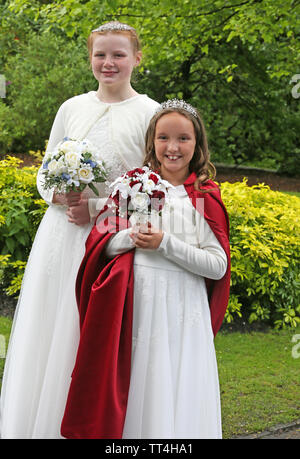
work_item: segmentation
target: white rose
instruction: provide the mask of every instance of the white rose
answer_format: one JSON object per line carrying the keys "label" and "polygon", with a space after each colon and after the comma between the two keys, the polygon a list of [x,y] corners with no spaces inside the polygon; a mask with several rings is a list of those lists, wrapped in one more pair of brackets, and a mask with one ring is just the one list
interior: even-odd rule
{"label": "white rose", "polygon": [[75,142],[71,140],[66,140],[59,146],[59,150],[65,153],[72,152],[77,146],[76,142]]}
{"label": "white rose", "polygon": [[136,210],[140,212],[147,212],[149,204],[150,204],[150,199],[148,195],[144,193],[138,192],[131,198],[131,204],[134,210]]}
{"label": "white rose", "polygon": [[143,187],[144,191],[150,194],[151,194],[151,193],[155,187],[156,185],[153,180],[149,179],[147,179],[147,180],[143,182]]}
{"label": "white rose", "polygon": [[62,156],[61,159],[60,157],[58,161],[57,159],[57,173],[61,173],[60,174],[68,172],[68,170],[65,164],[64,159]]}
{"label": "white rose", "polygon": [[52,160],[48,163],[48,170],[50,174],[55,175],[59,172],[59,165],[58,161],[57,161],[54,159]]}
{"label": "white rose", "polygon": [[86,166],[79,169],[78,174],[79,179],[81,183],[85,183],[86,184],[90,183],[94,179],[94,175],[90,167]]}
{"label": "white rose", "polygon": [[65,161],[68,166],[73,169],[77,169],[80,165],[80,161],[81,157],[77,152],[72,151],[65,153]]}

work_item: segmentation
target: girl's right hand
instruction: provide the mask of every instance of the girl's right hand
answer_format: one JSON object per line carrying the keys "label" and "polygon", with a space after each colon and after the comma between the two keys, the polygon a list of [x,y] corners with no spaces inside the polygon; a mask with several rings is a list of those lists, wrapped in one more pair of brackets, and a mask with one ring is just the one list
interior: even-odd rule
{"label": "girl's right hand", "polygon": [[66,202],[68,207],[73,207],[78,205],[81,199],[81,197],[82,193],[80,192],[70,191],[70,192],[65,194]]}
{"label": "girl's right hand", "polygon": [[149,223],[148,226],[144,225],[140,227],[139,231],[133,230],[129,235],[133,241],[135,247],[145,249],[149,249],[156,250],[160,245],[164,235],[163,231],[157,229],[152,227]]}
{"label": "girl's right hand", "polygon": [[55,204],[65,205],[69,207],[73,207],[78,205],[81,199],[81,192],[70,191],[69,193],[62,194],[54,193],[52,202]]}

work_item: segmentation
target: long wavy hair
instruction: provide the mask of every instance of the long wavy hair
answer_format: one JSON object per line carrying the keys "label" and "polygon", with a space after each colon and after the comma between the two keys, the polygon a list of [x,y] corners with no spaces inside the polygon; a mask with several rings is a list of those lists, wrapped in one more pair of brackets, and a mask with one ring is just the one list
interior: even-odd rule
{"label": "long wavy hair", "polygon": [[155,114],[150,121],[146,134],[145,141],[145,147],[146,153],[143,165],[147,165],[154,170],[160,171],[160,164],[156,157],[154,144],[156,127],[158,120],[165,115],[174,112],[176,112],[184,116],[193,123],[196,140],[194,154],[189,165],[189,173],[195,172],[197,178],[194,184],[195,189],[201,190],[200,186],[205,183],[209,179],[214,179],[216,175],[216,170],[214,165],[210,161],[210,153],[208,147],[207,137],[204,124],[198,111],[197,111],[197,118],[184,109],[178,108],[167,108],[169,109],[164,109]]}

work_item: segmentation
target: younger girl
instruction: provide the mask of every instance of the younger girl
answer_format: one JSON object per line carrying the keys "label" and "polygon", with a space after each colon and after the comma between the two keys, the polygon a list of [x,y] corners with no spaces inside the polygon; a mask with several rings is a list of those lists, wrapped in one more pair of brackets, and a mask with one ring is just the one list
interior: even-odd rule
{"label": "younger girl", "polygon": [[[6,361],[2,388],[0,412],[2,438],[60,438],[60,429],[79,340],[79,320],[75,294],[75,280],[85,249],[85,241],[92,227],[93,220],[105,203],[109,194],[107,184],[101,183],[98,188],[99,198],[87,188],[81,193],[71,192],[64,195],[56,194],[55,189],[44,191],[43,186],[43,176],[41,167],[37,183],[41,195],[49,206],[37,232],[27,265],[16,313]],[[131,74],[141,59],[140,43],[135,29],[126,24],[115,22],[105,24],[92,31],[88,39],[88,46],[92,71],[98,83],[97,90],[76,96],[64,102],[59,109],[54,121],[47,148],[49,152],[65,137],[81,140],[87,138],[95,145],[109,170],[108,179],[109,183],[127,170],[142,165],[146,129],[158,103],[143,94],[138,94],[131,85]]]}
{"label": "younger girl", "polygon": [[[183,101],[172,100],[162,104],[150,123],[146,136],[146,156],[145,163],[173,185],[169,205],[163,207],[160,228],[148,227],[135,232],[120,219],[118,234],[100,234],[95,225],[87,241],[86,256],[81,266],[77,282],[77,292],[81,318],[82,333],[63,425],[63,434],[70,438],[221,438],[221,419],[218,374],[213,340],[222,322],[228,302],[230,267],[228,218],[217,186],[209,177],[214,175],[214,166],[210,163],[204,126],[197,111]],[[104,251],[110,260],[100,270],[99,257]]]}

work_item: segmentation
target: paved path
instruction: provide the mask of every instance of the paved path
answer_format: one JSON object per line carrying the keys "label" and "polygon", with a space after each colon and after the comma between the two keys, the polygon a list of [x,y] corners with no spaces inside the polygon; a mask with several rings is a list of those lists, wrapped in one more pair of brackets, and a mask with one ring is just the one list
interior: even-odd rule
{"label": "paved path", "polygon": [[296,421],[288,424],[282,424],[271,428],[261,433],[244,436],[234,437],[240,439],[300,439],[300,419]]}

